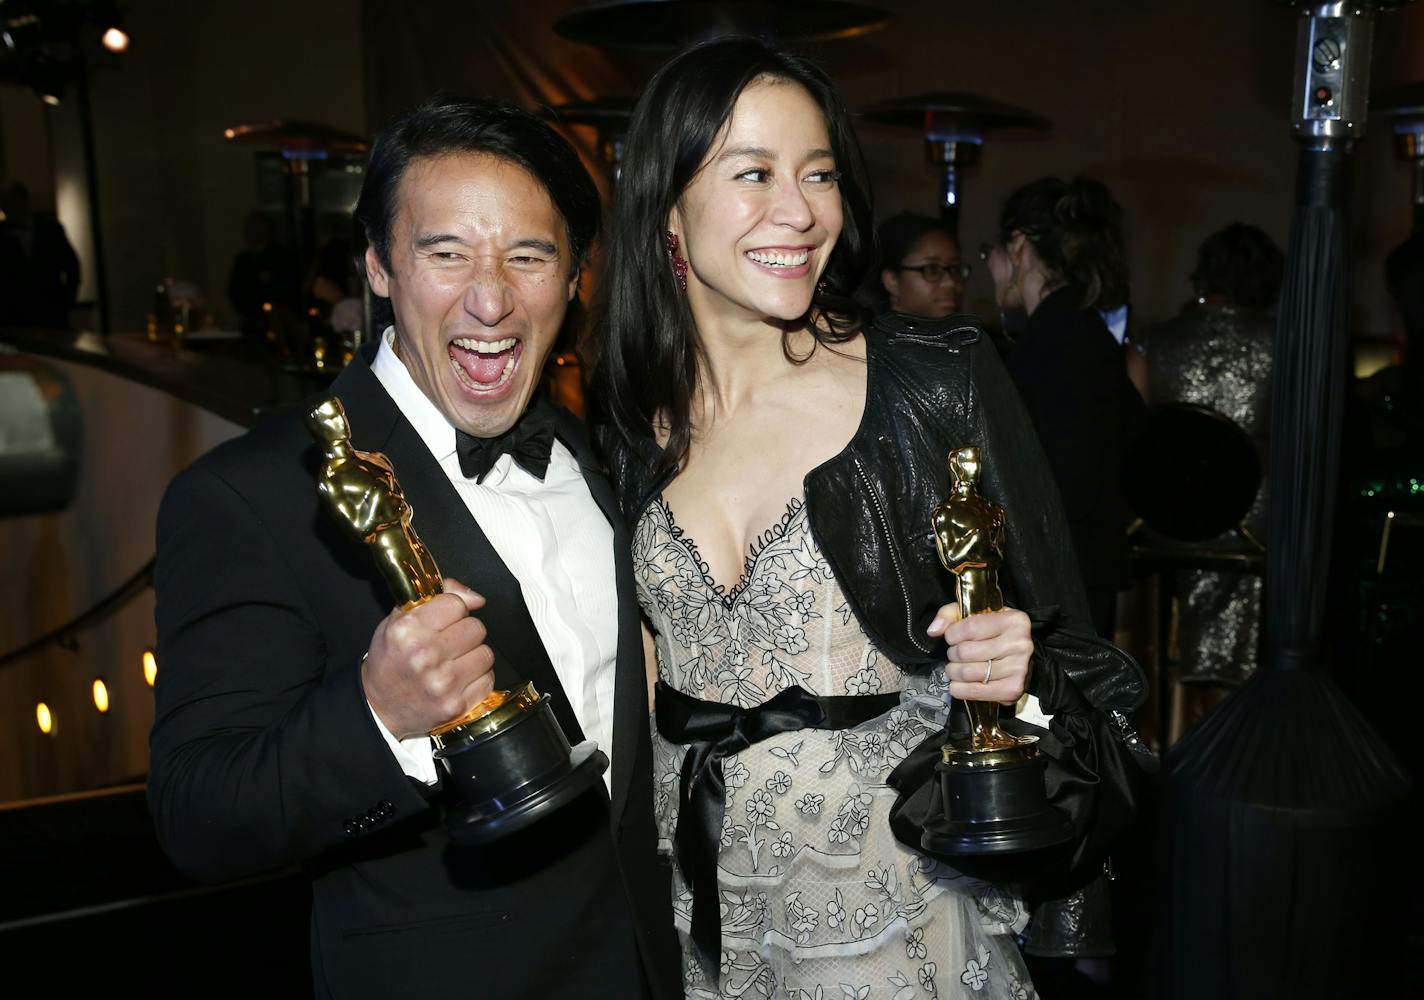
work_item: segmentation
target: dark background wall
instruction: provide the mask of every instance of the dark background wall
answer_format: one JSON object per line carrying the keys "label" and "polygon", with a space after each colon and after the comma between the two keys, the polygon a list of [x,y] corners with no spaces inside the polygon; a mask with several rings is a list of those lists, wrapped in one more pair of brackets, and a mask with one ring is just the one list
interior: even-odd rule
{"label": "dark background wall", "polygon": [[[895,15],[888,28],[862,38],[809,47],[833,70],[851,105],[929,90],[969,90],[1036,110],[1054,121],[1050,135],[990,138],[982,163],[967,178],[962,230],[968,250],[993,234],[998,207],[1013,186],[1045,174],[1091,173],[1110,183],[1124,204],[1134,268],[1134,297],[1140,319],[1162,319],[1183,300],[1195,247],[1207,233],[1235,218],[1260,224],[1284,243],[1296,151],[1287,129],[1296,15],[1269,0],[1087,0],[1075,4],[1030,0],[991,5],[949,0],[903,0],[882,5]],[[229,260],[240,248],[241,218],[256,202],[252,152],[223,140],[225,126],[281,117],[315,120],[359,133],[375,131],[396,112],[436,91],[499,95],[530,105],[639,89],[659,57],[608,52],[558,38],[551,24],[577,5],[569,0],[529,0],[516,4],[417,5],[373,0],[218,0],[198,5],[156,0],[128,6],[133,46],[95,72],[95,105],[103,211],[116,327],[138,329],[150,305],[153,280],[166,276],[192,279],[221,308]],[[1407,233],[1408,171],[1393,157],[1387,123],[1375,121],[1357,151],[1355,181],[1356,329],[1377,335],[1392,328],[1377,270],[1384,253]],[[73,182],[79,166],[73,103],[45,110],[20,90],[0,95],[0,172],[24,176],[43,201]],[[933,209],[937,184],[917,136],[868,124],[862,132],[882,210]],[[1424,76],[1424,7],[1416,5],[1379,19],[1373,73],[1375,91]],[[987,300],[987,278],[974,277],[971,299]],[[574,130],[592,159],[592,133]]]}

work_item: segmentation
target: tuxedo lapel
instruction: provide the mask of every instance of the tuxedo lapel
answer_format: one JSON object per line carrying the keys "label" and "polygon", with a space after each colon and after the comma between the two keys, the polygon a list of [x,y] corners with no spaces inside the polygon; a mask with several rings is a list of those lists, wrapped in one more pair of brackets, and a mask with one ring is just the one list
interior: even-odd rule
{"label": "tuxedo lapel", "polygon": [[495,655],[496,688],[506,691],[530,680],[540,693],[549,695],[554,713],[572,743],[583,741],[582,731],[531,617],[519,585],[414,427],[405,419],[365,362],[356,360],[335,383],[332,390],[342,399],[352,430],[352,444],[359,450],[385,452],[412,510],[412,528],[432,552],[443,575],[460,581],[486,598],[486,605],[477,615],[489,630],[489,644]]}
{"label": "tuxedo lapel", "polygon": [[560,408],[557,434],[578,461],[591,495],[613,527],[613,552],[618,603],[618,630],[612,746],[610,756],[612,760],[611,817],[616,829],[635,777],[640,743],[650,739],[645,665],[640,612],[637,604],[631,558],[631,537],[612,486],[595,456],[582,426],[571,414]]}

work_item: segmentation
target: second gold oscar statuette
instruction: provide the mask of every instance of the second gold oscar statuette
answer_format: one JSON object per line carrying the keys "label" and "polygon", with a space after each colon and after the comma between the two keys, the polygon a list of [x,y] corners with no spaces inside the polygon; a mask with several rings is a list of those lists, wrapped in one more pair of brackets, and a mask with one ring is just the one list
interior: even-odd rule
{"label": "second gold oscar statuette", "polygon": [[[1044,780],[1045,761],[1039,754],[1036,736],[1014,737],[1000,726],[999,705],[990,701],[964,701],[970,723],[968,737],[946,741],[937,771],[945,814],[926,822],[921,845],[930,852],[952,855],[1012,853],[1047,847],[1067,840],[1071,833],[1066,817],[1048,804]],[[979,448],[963,447],[949,452],[950,493],[931,515],[936,549],[942,563],[955,577],[956,596],[962,617],[1002,610],[1004,603],[998,575],[1003,565],[1004,509],[978,492],[982,458]]]}

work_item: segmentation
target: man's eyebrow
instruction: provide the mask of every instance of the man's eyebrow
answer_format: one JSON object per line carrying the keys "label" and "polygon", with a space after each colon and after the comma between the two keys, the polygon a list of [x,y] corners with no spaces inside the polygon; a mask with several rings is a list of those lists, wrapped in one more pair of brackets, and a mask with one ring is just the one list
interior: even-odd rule
{"label": "man's eyebrow", "polygon": [[419,236],[414,243],[418,249],[425,249],[442,244],[449,243],[463,244],[463,240],[455,234],[447,233],[434,233]]}
{"label": "man's eyebrow", "polygon": [[516,241],[510,249],[525,248],[534,249],[551,256],[557,256],[558,248],[556,244],[548,240],[534,237],[530,237]]}
{"label": "man's eyebrow", "polygon": [[[436,232],[420,236],[415,241],[416,248],[423,250],[446,244],[466,245],[465,241],[457,234]],[[509,249],[519,249],[524,248],[533,249],[548,255],[555,256],[558,252],[557,244],[549,240],[536,237],[528,237],[515,241]]]}

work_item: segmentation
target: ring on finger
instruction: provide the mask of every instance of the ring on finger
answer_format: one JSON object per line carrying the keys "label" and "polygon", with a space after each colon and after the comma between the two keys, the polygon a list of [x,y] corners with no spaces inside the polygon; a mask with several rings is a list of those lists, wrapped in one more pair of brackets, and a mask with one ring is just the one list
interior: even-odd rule
{"label": "ring on finger", "polygon": [[986,663],[986,668],[981,683],[986,684],[989,682],[992,673],[993,665],[993,660],[989,659]]}

